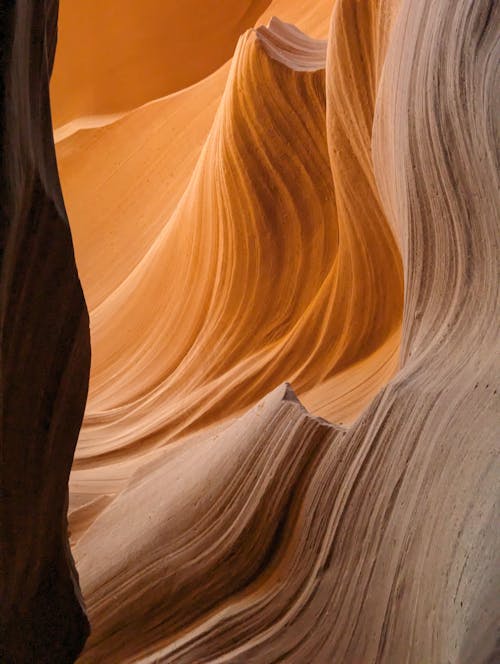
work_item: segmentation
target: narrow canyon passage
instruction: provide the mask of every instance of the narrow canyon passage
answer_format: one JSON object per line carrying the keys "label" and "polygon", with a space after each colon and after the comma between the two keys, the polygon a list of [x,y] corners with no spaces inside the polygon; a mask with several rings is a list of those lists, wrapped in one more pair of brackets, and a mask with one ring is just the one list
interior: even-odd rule
{"label": "narrow canyon passage", "polygon": [[19,0],[6,10],[2,32],[2,254],[0,300],[2,463],[0,490],[2,607],[0,611],[0,659],[5,662],[172,663],[411,664],[490,664],[498,656],[498,430],[499,194],[497,94],[500,8],[488,0],[312,0],[246,0],[242,2],[41,1]]}

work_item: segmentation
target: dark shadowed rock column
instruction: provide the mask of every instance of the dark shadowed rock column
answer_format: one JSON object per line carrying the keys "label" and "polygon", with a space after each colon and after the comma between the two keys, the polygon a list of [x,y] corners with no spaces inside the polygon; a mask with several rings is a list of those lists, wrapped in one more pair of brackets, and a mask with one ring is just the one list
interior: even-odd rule
{"label": "dark shadowed rock column", "polygon": [[57,32],[58,0],[0,0],[0,342],[1,362],[0,385],[0,657],[1,663],[48,662],[72,662],[83,646],[89,628],[80,597],[77,578],[68,543],[66,515],[68,478],[84,409],[88,385],[90,354],[88,315],[75,264],[72,242],[58,178],[52,135],[48,85],[53,62]]}

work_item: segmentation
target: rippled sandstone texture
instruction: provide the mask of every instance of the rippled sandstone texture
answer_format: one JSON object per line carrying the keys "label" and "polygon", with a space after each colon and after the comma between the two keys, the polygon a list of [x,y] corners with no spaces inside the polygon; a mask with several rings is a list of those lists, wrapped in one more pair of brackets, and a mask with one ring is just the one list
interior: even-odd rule
{"label": "rippled sandstone texture", "polygon": [[0,2],[0,269],[0,426],[0,661],[5,664],[38,663],[64,663],[76,659],[88,633],[88,623],[82,608],[77,578],[67,539],[68,478],[86,400],[90,359],[88,316],[76,270],[70,233],[57,174],[50,116],[48,83],[56,44],[57,2]]}
{"label": "rippled sandstone texture", "polygon": [[[59,162],[73,225],[79,265],[91,313],[93,360],[90,397],[73,473],[72,506],[79,507],[95,498],[91,512],[119,490],[145,458],[147,451],[242,411],[284,380],[291,380],[306,404],[327,418],[342,422],[353,421],[397,368],[402,302],[402,268],[396,243],[382,214],[369,228],[349,224],[348,214],[337,215],[337,201],[344,183],[332,181],[325,124],[326,102],[325,75],[326,41],[313,39],[274,19],[270,28],[249,32],[240,39],[229,73],[223,68],[187,92],[145,106],[108,127],[75,134],[58,143]],[[331,3],[318,3],[314,17],[304,17],[302,27],[327,35]],[[208,134],[203,149],[183,144],[182,112],[187,113],[201,137],[203,123]],[[352,153],[350,161],[354,179],[363,178],[363,154]],[[269,8],[293,13],[291,3],[277,2]],[[100,210],[81,184],[89,183],[88,192],[98,191]],[[95,226],[87,221],[89,206],[97,211]],[[188,183],[186,161],[197,167]],[[77,158],[83,150],[91,152],[85,159]],[[172,175],[172,162],[182,168]],[[204,115],[214,122],[209,130]]]}
{"label": "rippled sandstone texture", "polygon": [[490,663],[498,659],[498,371],[498,166],[495,148],[499,8],[486,0],[334,2],[273,1],[258,24],[278,13],[319,40],[275,19],[240,38],[232,61],[190,88],[142,106],[106,126],[59,136],[58,157],[75,239],[77,258],[90,310],[94,357],[89,398],[70,483],[70,519],[73,550],[92,627],[81,662],[179,662]]}
{"label": "rippled sandstone texture", "polygon": [[[493,90],[491,59],[494,20],[486,4],[336,3],[333,8],[328,49],[278,21],[240,39],[213,124],[191,179],[170,216],[160,219],[152,250],[142,255],[126,280],[101,295],[92,310],[95,357],[90,397],[73,476],[74,495],[83,505],[73,512],[75,551],[94,629],[81,661],[258,662],[398,662],[487,661],[494,651],[497,616],[494,517],[496,507],[495,418],[498,414],[491,351],[497,347],[492,314],[498,307],[496,197],[490,100],[474,90]],[[277,388],[241,419],[228,422],[227,417],[286,378],[315,410],[337,421],[357,421],[341,428],[307,414],[288,387]],[[399,342],[399,250],[403,257],[406,296],[399,370],[387,388],[380,389],[394,374]],[[218,416],[227,418],[215,429],[205,430]],[[195,437],[178,440],[197,422]],[[213,86],[213,80],[200,83],[199,95]],[[470,107],[458,101],[470,89]]]}

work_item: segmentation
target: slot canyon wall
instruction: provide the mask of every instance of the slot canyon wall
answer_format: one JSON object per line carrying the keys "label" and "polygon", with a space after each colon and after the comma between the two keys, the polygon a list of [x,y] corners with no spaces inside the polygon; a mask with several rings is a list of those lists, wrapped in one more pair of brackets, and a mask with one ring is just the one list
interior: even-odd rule
{"label": "slot canyon wall", "polygon": [[82,648],[89,631],[67,535],[68,480],[87,395],[90,361],[89,319],[76,268],[69,226],[59,184],[52,132],[48,85],[56,47],[57,2],[0,2],[0,132],[0,338],[1,360],[0,387],[0,661],[7,664],[30,662],[66,662],[74,660]]}
{"label": "slot canyon wall", "polygon": [[60,39],[51,86],[53,132],[48,88],[56,41],[58,2],[1,2],[2,158],[1,373],[1,558],[0,658],[2,662],[94,662],[393,664],[491,664],[499,659],[499,616],[499,275],[498,80],[500,4],[489,0],[313,0],[282,0],[209,3],[147,2],[60,2]]}

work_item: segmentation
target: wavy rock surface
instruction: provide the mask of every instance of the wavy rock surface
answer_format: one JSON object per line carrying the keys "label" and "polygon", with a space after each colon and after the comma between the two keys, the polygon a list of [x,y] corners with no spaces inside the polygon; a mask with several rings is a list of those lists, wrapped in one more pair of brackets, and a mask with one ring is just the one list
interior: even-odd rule
{"label": "wavy rock surface", "polygon": [[[494,531],[498,404],[494,382],[499,366],[491,362],[497,345],[492,313],[498,310],[496,166],[492,117],[494,25],[499,13],[486,2],[345,2],[335,2],[326,57],[323,44],[276,20],[241,39],[205,146],[192,150],[195,172],[183,194],[180,178],[173,209],[156,226],[113,287],[101,292],[92,311],[95,360],[90,399],[73,476],[75,553],[94,630],[81,661],[403,662],[490,661],[495,658],[497,539]],[[347,426],[333,425],[306,412],[288,387],[278,388],[238,420],[227,419],[283,380],[290,380],[309,408]],[[401,353],[399,357],[403,275],[399,254],[403,257],[405,300]],[[220,73],[197,86],[217,86]]]}
{"label": "wavy rock surface", "polygon": [[[232,62],[187,90],[143,106],[106,127],[72,134],[58,144],[60,163],[74,209],[77,255],[91,308],[93,362],[89,399],[70,484],[72,545],[92,628],[81,662],[256,662],[489,664],[498,658],[498,399],[499,227],[497,127],[493,101],[498,90],[498,4],[483,0],[392,0],[313,2],[275,0],[261,17],[276,12],[299,27],[275,20],[240,37]],[[100,219],[85,229],[85,188],[90,181],[99,185]],[[55,621],[52,641],[64,644],[64,628]],[[328,42],[322,40],[325,21],[332,11]],[[122,216],[113,217],[129,185]]]}
{"label": "wavy rock surface", "polygon": [[[358,239],[345,232],[341,246],[324,126],[325,106],[324,75],[325,43],[312,40],[288,25],[273,21],[270,29],[258,29],[257,38],[251,33],[240,43],[219,111],[192,180],[180,204],[154,246],[127,280],[92,312],[93,346],[93,373],[90,398],[72,477],[71,532],[75,541],[157,447],[234,414],[287,378],[302,391],[325,380],[328,390],[315,389],[305,395],[307,405],[320,404],[322,412],[341,421],[353,419],[396,370],[401,296],[399,257],[392,236],[387,236],[387,255],[381,239],[384,270],[375,269],[365,285],[367,291],[384,281],[392,296],[373,294],[393,306],[380,308],[382,317],[366,323],[364,302],[348,299],[348,272],[356,255],[364,251],[362,234]],[[288,155],[303,121],[302,150],[296,154],[282,180],[270,192],[268,186],[284,153]],[[309,105],[309,113],[277,125],[275,119],[290,100],[297,106]],[[262,80],[272,82],[283,92],[264,113]],[[270,56],[262,46],[277,49],[288,66]],[[347,326],[355,324],[359,332],[348,339]],[[232,193],[246,189],[245,204]],[[294,192],[294,182],[302,179],[302,191]],[[179,324],[192,335],[177,335]],[[282,302],[274,300],[273,292],[283,293]],[[206,349],[212,347],[212,360],[208,364]],[[346,315],[346,300],[352,311],[351,318]],[[213,166],[218,161],[222,167],[215,174]],[[190,294],[193,290],[199,292],[196,302]],[[342,259],[344,275],[337,268]],[[246,312],[239,304],[246,301]]]}
{"label": "wavy rock surface", "polygon": [[7,664],[34,662],[44,664],[74,661],[88,635],[88,622],[81,605],[77,577],[67,539],[68,478],[84,408],[88,384],[90,357],[88,316],[76,270],[70,234],[58,179],[51,128],[48,85],[56,41],[57,1],[0,3],[0,277],[0,598],[0,662]]}
{"label": "wavy rock surface", "polygon": [[[363,280],[367,294],[377,286],[391,288],[396,296],[372,294],[373,311],[350,297],[347,275],[351,276],[359,253],[365,253],[363,235],[353,237],[336,219],[336,198],[331,177],[324,126],[325,107],[324,70],[303,71],[307,58],[324,58],[326,46],[308,42],[304,54],[282,49],[283,59],[294,58],[297,70],[271,59],[251,33],[240,42],[219,110],[190,184],[176,210],[138,266],[114,292],[92,312],[93,348],[92,388],[79,450],[80,460],[93,453],[92,440],[99,440],[99,453],[118,451],[142,438],[167,440],[196,424],[200,426],[246,406],[288,377],[302,390],[338,368],[369,355],[399,326],[400,304],[397,291],[399,259],[390,234],[379,239],[385,273],[374,264],[371,277]],[[283,112],[289,105],[308,109],[299,116]],[[101,428],[106,427],[109,448],[103,450]],[[277,166],[286,155],[288,167],[279,174]],[[294,139],[298,144],[293,153],[288,149]],[[264,87],[273,86],[273,97]]]}

